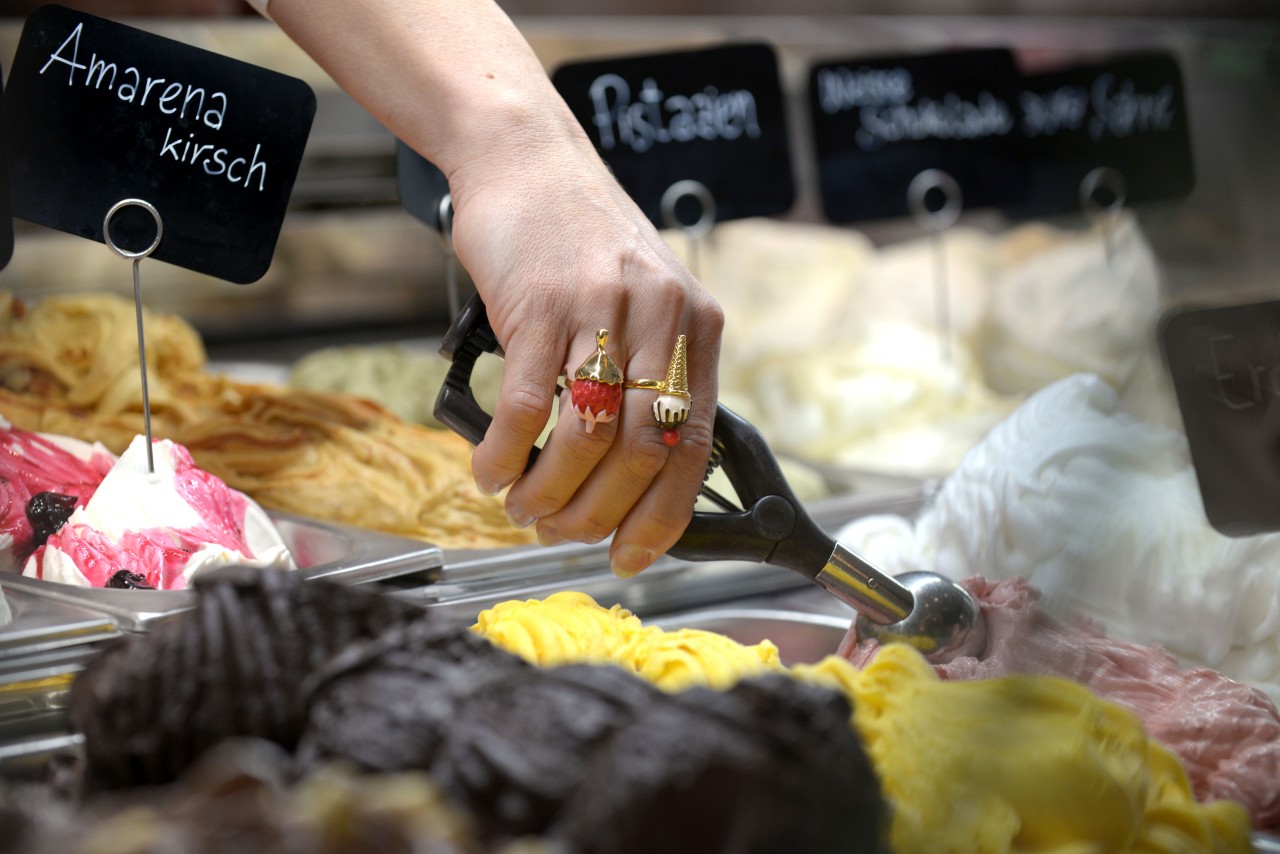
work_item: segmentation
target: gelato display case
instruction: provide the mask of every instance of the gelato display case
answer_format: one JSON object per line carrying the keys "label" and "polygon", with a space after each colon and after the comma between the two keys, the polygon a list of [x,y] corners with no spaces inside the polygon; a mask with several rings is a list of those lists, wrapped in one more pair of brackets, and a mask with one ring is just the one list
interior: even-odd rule
{"label": "gelato display case", "polygon": [[[143,263],[157,431],[189,446],[196,463],[265,506],[299,567],[278,584],[236,567],[208,572],[194,590],[103,589],[0,574],[11,617],[0,629],[0,773],[35,780],[60,763],[77,763],[103,785],[172,782],[218,739],[253,735],[289,751],[215,756],[191,798],[225,797],[219,774],[284,795],[282,768],[315,770],[334,757],[386,775],[432,770],[424,779],[395,778],[418,798],[465,807],[488,845],[528,834],[610,850],[603,815],[634,831],[644,810],[671,805],[681,749],[667,730],[688,726],[691,772],[772,797],[780,827],[809,815],[761,766],[857,799],[840,826],[881,821],[884,850],[939,850],[947,827],[1017,842],[1018,820],[1049,849],[1089,839],[1102,850],[1280,851],[1280,528],[1225,533],[1205,512],[1202,447],[1185,424],[1190,399],[1172,378],[1165,331],[1177,312],[1270,303],[1280,267],[1280,22],[1242,10],[1073,14],[552,15],[511,7],[545,67],[736,43],[772,46],[784,100],[795,199],[784,213],[714,222],[705,234],[670,226],[662,235],[720,302],[726,319],[719,377],[721,402],[758,427],[815,526],[887,576],[935,572],[967,591],[980,617],[965,649],[939,657],[866,631],[855,610],[798,573],[754,560],[660,560],[632,580],[609,571],[609,542],[541,547],[470,483],[468,445],[432,418],[448,363],[439,353],[457,297],[449,245],[400,204],[395,139],[270,23],[252,16],[120,19],[147,31],[300,78],[317,94],[315,118],[270,268],[260,280],[239,286],[157,261]],[[810,90],[816,69],[840,62],[991,51],[1026,75],[1052,76],[1134,55],[1174,62],[1193,165],[1190,182],[1165,198],[1117,202],[1100,217],[1091,195],[1040,212],[1000,203],[963,207],[945,228],[909,214],[833,222]],[[0,274],[0,416],[14,428],[64,434],[119,452],[141,425],[133,343],[129,266],[100,244],[16,220],[13,257]],[[653,738],[653,765],[593,787],[594,762],[623,762],[625,740]],[[476,398],[491,411],[502,363],[486,356],[472,378]],[[814,754],[799,719],[826,731],[846,769]],[[343,778],[327,796],[362,811],[361,785]],[[13,56],[22,21],[0,21],[0,63]],[[1280,489],[1251,482],[1242,503],[1269,506]],[[1265,364],[1252,375],[1259,397],[1280,398]],[[1005,732],[1032,764],[1023,770],[996,743]],[[202,666],[199,685],[172,671],[171,659]],[[880,821],[868,790],[899,798]],[[709,487],[737,499],[721,473],[708,473]],[[592,732],[581,761],[560,754]],[[973,814],[945,816],[952,795]],[[1252,455],[1261,483],[1274,463]],[[509,718],[521,697],[537,714]],[[1156,109],[1136,97],[1113,108]],[[163,711],[149,731],[147,703]]]}
{"label": "gelato display case", "polygon": [[[414,578],[419,585],[438,571],[443,564],[442,552],[438,547],[413,539],[393,536],[370,530],[340,526],[278,512],[271,512],[271,520],[279,530],[298,567],[294,572],[309,579],[324,579],[349,584],[363,584]],[[14,574],[0,579],[0,587],[39,599],[71,605],[107,615],[120,630],[143,631],[156,622],[170,618],[189,609],[195,600],[191,590],[134,590],[72,585]]]}

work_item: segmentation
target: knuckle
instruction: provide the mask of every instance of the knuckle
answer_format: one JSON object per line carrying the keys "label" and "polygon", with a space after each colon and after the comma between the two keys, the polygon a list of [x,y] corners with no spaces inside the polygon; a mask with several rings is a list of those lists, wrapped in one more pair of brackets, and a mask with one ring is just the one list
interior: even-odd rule
{"label": "knuckle", "polygon": [[593,517],[589,516],[583,519],[575,526],[574,539],[587,544],[593,544],[601,542],[613,532],[615,526],[607,524]]}
{"label": "knuckle", "polygon": [[610,424],[598,424],[591,433],[583,429],[572,429],[563,449],[570,464],[576,467],[594,464],[600,460],[613,442],[613,431],[609,429]]}
{"label": "knuckle", "polygon": [[656,282],[654,291],[662,305],[669,310],[676,316],[682,313],[689,298],[688,284],[677,276],[669,275],[663,275]]}
{"label": "knuckle", "polygon": [[639,435],[632,438],[627,444],[624,460],[628,473],[640,483],[647,484],[654,478],[666,463],[671,451],[662,441],[661,435],[657,430],[645,429]]}
{"label": "knuckle", "polygon": [[672,451],[676,464],[682,467],[701,470],[705,467],[713,446],[713,433],[711,425],[699,420],[690,419],[680,429],[680,441]]}
{"label": "knuckle", "polygon": [[677,540],[687,527],[694,512],[694,501],[684,505],[674,503],[653,511],[645,532],[637,534],[635,538],[639,544],[655,552],[665,551]]}
{"label": "knuckle", "polygon": [[550,402],[546,397],[526,388],[516,388],[506,395],[503,401],[503,413],[512,427],[523,433],[539,433],[552,415]]}
{"label": "knuckle", "polygon": [[[567,497],[545,490],[518,493],[518,509],[523,511],[523,515],[535,521],[552,515],[560,510],[567,501]],[[508,500],[509,507],[514,504],[512,497],[517,494],[514,490],[523,484],[523,480],[517,482],[517,484]]]}
{"label": "knuckle", "polygon": [[720,305],[714,300],[708,300],[697,309],[697,320],[704,334],[712,336],[717,339],[721,337],[725,326],[725,319],[724,312]]}

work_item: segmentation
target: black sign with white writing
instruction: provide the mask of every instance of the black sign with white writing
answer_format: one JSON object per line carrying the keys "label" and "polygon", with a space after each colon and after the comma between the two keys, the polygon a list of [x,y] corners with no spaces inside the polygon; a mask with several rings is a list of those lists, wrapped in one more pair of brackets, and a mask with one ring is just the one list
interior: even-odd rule
{"label": "black sign with white writing", "polygon": [[1194,167],[1184,92],[1177,60],[1165,53],[1140,53],[1112,58],[1102,63],[1075,66],[1058,72],[1023,77],[1019,94],[1019,131],[1028,143],[1026,197],[1006,211],[1014,216],[1035,216],[1081,209],[1081,186],[1095,169],[1107,169],[1120,179],[1103,180],[1092,203],[1102,206],[1121,194],[1125,204],[1176,199],[1191,193],[1194,183]]}
{"label": "black sign with white writing", "polygon": [[[650,220],[660,228],[671,225],[663,215],[663,196],[680,181],[697,181],[708,190],[715,207],[715,221],[783,214],[793,205],[795,189],[777,60],[772,47],[762,44],[736,44],[699,50],[590,61],[565,65],[556,70],[552,80],[614,174]],[[691,218],[676,207],[677,222],[687,224],[702,214],[695,210]]]}
{"label": "black sign with white writing", "polygon": [[396,141],[397,186],[398,194],[402,205],[410,215],[437,230],[441,230],[441,201],[451,193],[447,179],[437,167],[402,141]]}
{"label": "black sign with white writing", "polygon": [[1280,301],[1218,308],[1173,310],[1161,320],[1160,338],[1180,408],[1207,516],[1214,529],[1234,537],[1280,529]]}
{"label": "black sign with white writing", "polygon": [[958,184],[964,209],[1008,204],[1022,194],[1016,113],[1013,107],[1018,75],[1013,56],[1008,50],[987,49],[921,55],[824,62],[810,69],[808,99],[823,206],[826,216],[835,223],[899,217],[909,214],[908,189],[916,175],[934,168],[946,172]]}
{"label": "black sign with white writing", "polygon": [[[13,212],[17,217],[92,239],[103,240],[103,220],[116,202],[139,198],[157,209],[164,234],[152,257],[237,283],[257,281],[268,269],[317,104],[313,91],[300,80],[60,6],[46,4],[31,14],[23,30],[4,97]],[[141,208],[133,205],[112,220],[111,237],[125,251],[142,251],[155,237],[154,220]]]}

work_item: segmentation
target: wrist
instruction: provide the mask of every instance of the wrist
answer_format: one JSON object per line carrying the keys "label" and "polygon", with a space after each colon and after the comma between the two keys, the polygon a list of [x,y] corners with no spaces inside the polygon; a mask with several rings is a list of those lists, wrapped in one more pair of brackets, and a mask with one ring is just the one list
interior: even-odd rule
{"label": "wrist", "polygon": [[603,165],[589,139],[551,84],[543,77],[543,86],[524,86],[510,89],[500,86],[480,87],[486,90],[476,94],[471,107],[453,109],[444,125],[435,127],[426,144],[431,153],[427,155],[447,175],[456,198],[488,183],[497,175],[511,172],[513,166],[537,164],[538,173],[524,173],[528,180],[539,174],[547,176],[561,167],[583,170]]}

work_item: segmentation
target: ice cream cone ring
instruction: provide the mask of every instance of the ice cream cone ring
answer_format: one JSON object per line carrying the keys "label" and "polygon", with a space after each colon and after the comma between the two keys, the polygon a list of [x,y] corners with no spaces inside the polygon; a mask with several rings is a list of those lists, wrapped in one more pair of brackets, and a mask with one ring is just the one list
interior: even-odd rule
{"label": "ice cream cone ring", "polygon": [[659,394],[651,407],[658,428],[662,429],[664,442],[671,447],[679,442],[678,428],[688,419],[691,403],[687,377],[687,340],[685,335],[680,335],[677,340],[668,369],[667,376],[665,380],[639,379],[624,381],[623,387],[629,389],[657,390]]}

